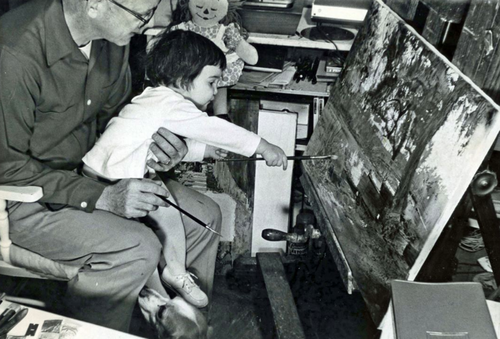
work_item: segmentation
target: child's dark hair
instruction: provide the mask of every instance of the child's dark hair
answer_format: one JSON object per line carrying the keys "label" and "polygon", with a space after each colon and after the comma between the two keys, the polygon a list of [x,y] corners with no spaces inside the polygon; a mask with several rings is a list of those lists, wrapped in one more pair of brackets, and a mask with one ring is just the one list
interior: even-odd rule
{"label": "child's dark hair", "polygon": [[180,86],[188,90],[194,80],[201,72],[205,66],[218,66],[222,69],[226,69],[226,59],[224,53],[213,42],[199,34],[189,31],[175,30],[173,31],[167,31],[160,36],[146,57],[145,63],[147,76],[152,85],[156,87],[161,85],[166,86]]}

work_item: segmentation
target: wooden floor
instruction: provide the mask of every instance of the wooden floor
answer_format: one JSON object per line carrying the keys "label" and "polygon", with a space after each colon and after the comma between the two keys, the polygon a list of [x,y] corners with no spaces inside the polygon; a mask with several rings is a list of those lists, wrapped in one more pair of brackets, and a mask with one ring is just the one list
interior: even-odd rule
{"label": "wooden floor", "polygon": [[[284,265],[305,334],[307,339],[370,339],[378,337],[378,333],[370,319],[364,302],[359,294],[348,295],[334,265],[328,257],[321,258],[313,257],[306,261]],[[271,310],[263,282],[259,274],[254,275],[241,273],[236,269],[224,277],[219,275],[216,280],[213,310],[211,322],[214,328],[214,334],[211,338],[223,339],[244,338],[261,339],[276,338],[272,318]]]}
{"label": "wooden floor", "polygon": [[[347,295],[345,289],[334,265],[327,258],[311,260],[295,264],[289,264],[285,266],[292,291],[294,295],[304,331],[307,339],[375,339],[380,335],[368,315],[364,302],[359,294]],[[264,285],[256,270],[249,269],[244,271],[231,270],[226,276],[218,275],[215,280],[213,305],[210,322],[212,327],[211,339],[232,339],[236,338],[251,339],[267,339],[276,338],[274,331],[271,311]],[[471,253],[458,249],[456,267],[453,278],[454,281],[471,281],[476,274],[485,272],[477,262],[477,258],[485,255],[484,249],[475,253]],[[155,338],[141,325],[136,334],[151,338]],[[136,324],[143,322],[138,314]]]}
{"label": "wooden floor", "polygon": [[[379,337],[379,333],[370,319],[365,305],[359,293],[348,295],[335,267],[326,256],[322,258],[314,257],[302,262],[285,265],[292,291],[294,295],[302,325],[307,339],[374,339]],[[236,267],[224,276],[220,275],[216,276],[210,322],[212,329],[210,339],[232,339],[236,338],[251,339],[267,339],[276,338],[273,323],[271,310],[263,282],[255,267],[240,268]],[[136,319],[140,326],[134,330],[137,335],[154,338],[141,323],[140,314]]]}
{"label": "wooden floor", "polygon": [[[375,339],[379,337],[379,333],[370,319],[365,305],[360,295],[355,292],[352,296],[347,294],[337,271],[328,254],[324,257],[312,256],[306,260],[285,265],[287,275],[297,306],[302,325],[307,339]],[[259,275],[256,267],[239,267],[235,264],[233,269],[223,271],[227,274],[216,276],[210,322],[212,328],[210,339],[267,339],[276,338],[271,311],[263,281]],[[476,274],[485,272],[477,263],[477,258],[485,255],[484,250],[472,253],[458,249],[456,264],[453,281],[471,281]],[[30,280],[20,295],[36,297],[42,295],[49,299],[57,299],[65,286],[55,282]],[[141,337],[154,339],[154,335],[148,328],[137,307],[134,313],[131,332]],[[8,291],[19,281],[0,276],[0,291]]]}

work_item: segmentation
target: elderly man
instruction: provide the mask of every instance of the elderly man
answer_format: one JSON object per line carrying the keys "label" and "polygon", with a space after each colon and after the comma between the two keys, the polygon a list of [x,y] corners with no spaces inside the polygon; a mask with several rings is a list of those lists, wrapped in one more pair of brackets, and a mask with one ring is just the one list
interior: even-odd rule
{"label": "elderly man", "polygon": [[[132,36],[146,28],[158,5],[158,0],[34,0],[5,14],[0,21],[0,184],[42,186],[44,193],[40,203],[12,203],[8,206],[12,240],[16,244],[51,259],[80,267],[79,274],[68,283],[67,300],[73,317],[127,332],[138,293],[147,281],[152,282],[158,289],[161,285],[155,273],[161,248],[156,235],[135,217],[147,217],[148,212],[167,204],[157,196],[168,196],[169,192],[157,183],[147,179],[126,179],[112,185],[81,176],[79,172],[83,155],[90,149],[110,118],[126,101],[130,92],[129,43]],[[184,222],[187,234],[187,265],[198,274],[201,286],[210,297],[218,238],[186,218]],[[220,229],[220,209],[211,199],[174,183],[169,189],[183,208],[200,217],[214,229]],[[166,171],[178,163],[187,153],[186,145],[167,130],[161,129],[153,135],[152,150],[159,160],[148,164],[157,171]]]}

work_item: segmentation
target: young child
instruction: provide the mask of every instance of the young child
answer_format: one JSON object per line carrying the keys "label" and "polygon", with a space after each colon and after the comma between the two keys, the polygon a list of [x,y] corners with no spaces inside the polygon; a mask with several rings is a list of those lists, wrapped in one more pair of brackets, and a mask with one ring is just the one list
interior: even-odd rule
{"label": "young child", "polygon": [[[85,165],[84,172],[111,180],[123,178],[142,178],[148,170],[147,161],[153,156],[148,150],[152,141],[151,136],[162,126],[176,134],[184,137],[189,150],[184,161],[200,161],[206,158],[224,158],[228,150],[245,156],[261,155],[269,166],[282,166],[285,170],[287,166],[286,156],[281,148],[268,142],[255,134],[217,117],[210,117],[203,111],[213,99],[217,91],[216,84],[227,62],[222,51],[210,40],[200,35],[189,31],[178,30],[165,33],[159,38],[147,56],[146,63],[146,74],[154,87],[147,87],[141,95],[137,96],[120,112],[119,116],[111,119],[104,133],[83,159]],[[186,269],[185,231],[178,212],[171,208],[160,208],[147,216],[160,228],[157,232],[164,246],[163,250],[167,265],[161,275],[163,282],[172,287],[188,302],[200,308],[208,305],[208,298],[195,283]],[[169,217],[168,229],[161,229],[162,221]]]}
{"label": "young child", "polygon": [[227,66],[218,82],[218,91],[213,102],[213,111],[214,115],[228,115],[227,98],[227,94],[228,88],[236,84],[241,76],[245,63],[252,65],[256,64],[258,60],[258,54],[256,49],[244,39],[244,31],[241,27],[241,19],[237,10],[241,5],[243,1],[235,0],[179,0],[175,9],[172,14],[172,21],[169,26],[171,30],[178,29],[193,31],[206,37],[212,41],[226,54]]}

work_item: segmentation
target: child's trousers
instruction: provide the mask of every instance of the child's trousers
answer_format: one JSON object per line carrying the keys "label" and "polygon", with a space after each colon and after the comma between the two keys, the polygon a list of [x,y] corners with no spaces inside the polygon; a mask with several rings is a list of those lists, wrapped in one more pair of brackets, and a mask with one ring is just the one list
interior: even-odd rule
{"label": "child's trousers", "polygon": [[[81,320],[127,332],[129,328],[132,312],[135,306],[139,292],[158,266],[161,248],[160,242],[152,230],[141,222],[120,217],[108,212],[97,210],[90,214],[73,208],[65,208],[54,212],[37,203],[14,204],[9,209],[10,233],[13,243],[51,259],[80,267],[80,272],[75,278],[68,282],[67,299],[68,316]],[[183,218],[185,223],[187,255],[186,265],[195,272],[200,280],[200,286],[211,298],[218,241],[218,237],[187,218]],[[169,190],[181,206],[219,231],[221,226],[221,214],[218,205],[206,196],[176,183],[170,183]]]}

